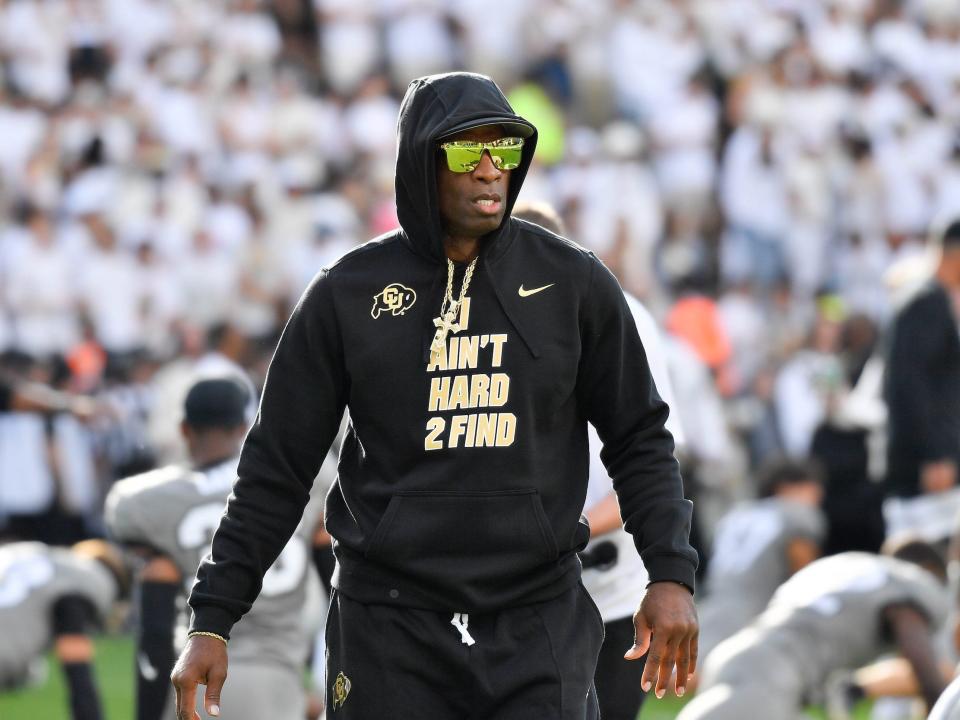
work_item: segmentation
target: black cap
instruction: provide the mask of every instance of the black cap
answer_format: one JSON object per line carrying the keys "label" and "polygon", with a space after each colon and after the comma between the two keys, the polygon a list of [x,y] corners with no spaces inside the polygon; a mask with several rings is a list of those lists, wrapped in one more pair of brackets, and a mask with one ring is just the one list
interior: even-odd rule
{"label": "black cap", "polygon": [[502,127],[506,137],[520,137],[526,139],[533,135],[535,128],[530,124],[524,123],[509,119],[499,119],[492,117],[460,123],[444,133],[438,140],[442,140],[462,132],[469,130],[487,126]]}
{"label": "black cap", "polygon": [[249,394],[243,383],[238,379],[230,377],[219,377],[199,380],[189,390],[184,403],[184,420],[187,425],[196,428],[235,428],[245,424],[245,412],[249,399]]}

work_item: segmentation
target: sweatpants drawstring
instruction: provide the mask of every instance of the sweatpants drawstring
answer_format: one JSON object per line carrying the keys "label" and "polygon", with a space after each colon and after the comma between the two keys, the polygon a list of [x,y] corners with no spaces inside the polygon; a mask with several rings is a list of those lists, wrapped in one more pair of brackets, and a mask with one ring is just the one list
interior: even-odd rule
{"label": "sweatpants drawstring", "polygon": [[468,631],[469,619],[469,613],[454,613],[452,618],[451,623],[460,633],[462,643],[471,646],[475,644],[475,640],[471,636]]}

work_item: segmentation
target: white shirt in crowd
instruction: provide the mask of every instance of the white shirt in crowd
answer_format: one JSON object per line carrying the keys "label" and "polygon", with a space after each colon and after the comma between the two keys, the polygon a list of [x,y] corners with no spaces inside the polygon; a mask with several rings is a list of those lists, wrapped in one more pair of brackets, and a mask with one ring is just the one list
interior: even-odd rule
{"label": "white shirt in crowd", "polygon": [[73,259],[67,251],[53,236],[45,244],[25,230],[19,238],[12,230],[2,239],[12,245],[4,280],[4,299],[14,320],[14,345],[20,350],[35,357],[43,357],[56,353],[65,353],[79,340],[80,330],[77,316],[78,302],[78,279]]}

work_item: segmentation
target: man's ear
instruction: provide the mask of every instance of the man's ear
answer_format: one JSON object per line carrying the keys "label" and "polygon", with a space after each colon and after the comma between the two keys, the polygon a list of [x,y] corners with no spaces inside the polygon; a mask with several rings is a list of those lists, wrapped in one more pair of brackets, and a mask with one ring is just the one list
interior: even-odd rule
{"label": "man's ear", "polygon": [[180,430],[181,436],[189,445],[193,431],[189,424],[185,420],[180,422]]}

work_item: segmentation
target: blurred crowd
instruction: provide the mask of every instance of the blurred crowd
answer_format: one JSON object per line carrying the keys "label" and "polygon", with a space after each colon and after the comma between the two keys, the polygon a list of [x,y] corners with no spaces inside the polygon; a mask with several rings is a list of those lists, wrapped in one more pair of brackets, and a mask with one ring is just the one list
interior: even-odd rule
{"label": "blurred crowd", "polygon": [[771,455],[816,456],[849,479],[852,465],[866,484],[882,475],[882,405],[870,361],[900,296],[930,274],[927,236],[960,214],[960,11],[955,0],[603,0],[109,0],[3,0],[0,14],[0,382],[36,382],[98,399],[101,411],[88,416],[0,413],[0,515],[25,534],[94,532],[103,492],[117,477],[183,456],[175,425],[185,388],[197,372],[242,366],[258,385],[286,316],[314,272],[349,248],[397,225],[392,193],[398,99],[412,77],[457,68],[491,74],[540,130],[538,155],[521,196],[556,206],[571,238],[597,252],[662,324],[685,436],[687,476],[708,525],[733,499],[750,494],[749,473]]}

